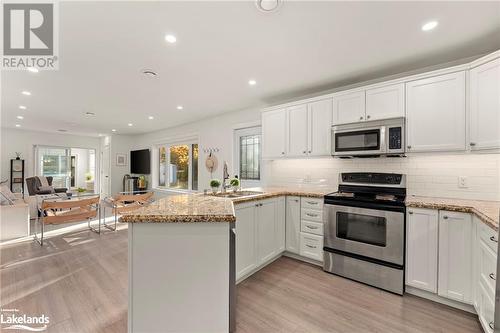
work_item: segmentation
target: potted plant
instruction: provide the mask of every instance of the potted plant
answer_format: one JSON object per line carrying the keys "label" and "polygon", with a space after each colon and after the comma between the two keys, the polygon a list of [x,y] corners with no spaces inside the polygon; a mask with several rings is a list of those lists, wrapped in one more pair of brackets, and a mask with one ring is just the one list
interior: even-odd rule
{"label": "potted plant", "polygon": [[210,186],[212,189],[212,191],[215,195],[218,191],[219,187],[221,184],[220,180],[216,179],[212,179],[210,182]]}
{"label": "potted plant", "polygon": [[94,182],[93,175],[89,172],[88,171],[85,175],[86,189],[89,191],[93,191],[94,189]]}
{"label": "potted plant", "polygon": [[233,191],[236,192],[239,190],[240,182],[238,178],[233,178],[230,180],[230,184],[233,188]]}

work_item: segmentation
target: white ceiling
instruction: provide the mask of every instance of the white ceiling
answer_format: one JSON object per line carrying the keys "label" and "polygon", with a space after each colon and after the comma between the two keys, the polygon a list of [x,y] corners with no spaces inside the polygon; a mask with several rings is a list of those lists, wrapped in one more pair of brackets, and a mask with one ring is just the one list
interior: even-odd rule
{"label": "white ceiling", "polygon": [[[57,130],[66,129],[70,133],[94,135],[111,132],[112,127],[122,134],[142,133],[174,126],[229,111],[261,106],[337,86],[489,52],[500,48],[500,2],[285,2],[278,12],[270,14],[258,11],[253,2],[68,2],[60,3],[59,70],[34,73],[23,71],[2,71],[2,126],[13,127],[16,123],[27,129]],[[439,26],[432,32],[421,32],[421,24],[432,19],[439,20]],[[153,68],[160,76],[151,80],[140,73],[142,68]],[[164,37],[167,32],[177,36],[177,44],[165,43]],[[247,82],[253,77],[258,84],[250,87]],[[95,117],[84,116],[86,111],[95,112]],[[21,95],[23,89],[32,92],[31,96]],[[180,103],[185,107],[181,112],[175,108]],[[18,109],[19,104],[29,108],[24,111]],[[25,120],[17,120],[16,115],[23,115]],[[155,120],[146,119],[151,114]]]}

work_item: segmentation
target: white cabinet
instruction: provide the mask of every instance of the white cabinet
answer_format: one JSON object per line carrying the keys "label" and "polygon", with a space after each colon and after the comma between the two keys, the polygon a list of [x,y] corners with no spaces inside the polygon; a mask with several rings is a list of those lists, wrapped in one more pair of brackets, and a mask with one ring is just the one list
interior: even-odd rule
{"label": "white cabinet", "polygon": [[357,91],[345,93],[341,93],[333,97],[333,106],[334,124],[339,124],[356,122],[365,120],[365,91],[363,90],[361,91]]}
{"label": "white cabinet", "polygon": [[263,147],[263,158],[276,158],[285,156],[286,146],[286,119],[287,113],[286,109],[280,109],[262,113],[262,125]]}
{"label": "white cabinet", "polygon": [[235,209],[236,221],[235,225],[236,233],[236,279],[239,280],[257,270],[272,260],[285,250],[285,198],[276,198],[246,203],[236,204]]}
{"label": "white cabinet", "polygon": [[276,202],[273,200],[266,200],[257,204],[256,214],[257,234],[257,241],[258,263],[260,265],[272,259],[277,253],[277,236],[276,209]]}
{"label": "white cabinet", "polygon": [[406,283],[408,285],[434,293],[437,293],[438,257],[438,211],[429,209],[409,208],[407,218],[407,238]]}
{"label": "white cabinet", "polygon": [[256,218],[256,211],[254,203],[248,203],[246,204],[239,204],[235,206],[236,224],[235,222],[236,238],[235,248],[236,256],[236,278],[238,279],[257,268],[257,248],[256,244],[257,230],[257,226],[255,222]]}
{"label": "white cabinet", "polygon": [[465,110],[465,71],[453,73],[409,82],[406,85],[407,138],[408,151],[412,152],[465,150],[466,117]]}
{"label": "white cabinet", "polygon": [[287,156],[294,157],[307,156],[308,152],[308,108],[306,104],[301,104],[303,105],[299,105],[287,108],[288,123],[287,148]]}
{"label": "white cabinet", "polygon": [[308,104],[308,127],[309,131],[308,148],[308,156],[327,156],[331,154],[331,137],[332,115],[332,99],[323,99],[325,100],[316,101]]}
{"label": "white cabinet", "polygon": [[405,114],[404,83],[390,85],[366,90],[366,120],[375,120],[399,117],[404,117]]}
{"label": "white cabinet", "polygon": [[473,243],[472,220],[470,214],[455,212],[443,211],[439,211],[439,262],[438,295],[451,299],[465,303],[472,304],[472,261]]}
{"label": "white cabinet", "polygon": [[299,254],[300,248],[300,230],[301,226],[300,217],[300,198],[296,196],[288,196],[286,199],[286,251],[297,254]]}
{"label": "white cabinet", "polygon": [[473,150],[500,148],[500,58],[496,60],[486,63],[470,70],[470,145]]}

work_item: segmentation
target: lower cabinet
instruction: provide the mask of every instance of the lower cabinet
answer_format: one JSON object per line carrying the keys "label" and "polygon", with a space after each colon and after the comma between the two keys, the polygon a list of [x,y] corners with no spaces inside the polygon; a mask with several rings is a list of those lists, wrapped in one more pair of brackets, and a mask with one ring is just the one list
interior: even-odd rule
{"label": "lower cabinet", "polygon": [[300,235],[300,255],[318,261],[323,261],[323,236],[315,235],[307,233],[301,232]]}
{"label": "lower cabinet", "polygon": [[470,214],[455,212],[439,211],[439,242],[438,291],[438,295],[464,303],[472,304],[472,250],[473,239],[472,224],[472,218]]}
{"label": "lower cabinet", "polygon": [[407,218],[407,235],[406,284],[432,293],[437,293],[438,245],[438,210],[415,208],[409,208]]}
{"label": "lower cabinet", "polygon": [[285,245],[285,207],[284,198],[280,198],[264,200],[240,204],[235,205],[235,209],[236,221],[235,225],[236,233],[236,278],[237,280],[251,273],[267,263],[284,251]]}
{"label": "lower cabinet", "polygon": [[289,253],[299,254],[300,250],[300,232],[301,226],[300,213],[301,205],[300,201],[300,197],[296,196],[288,196],[286,199],[286,251],[291,252]]}

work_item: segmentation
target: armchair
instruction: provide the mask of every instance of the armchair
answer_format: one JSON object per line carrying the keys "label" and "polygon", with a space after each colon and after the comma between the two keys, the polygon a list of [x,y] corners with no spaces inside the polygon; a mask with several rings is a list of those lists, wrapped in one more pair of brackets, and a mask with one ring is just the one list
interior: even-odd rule
{"label": "armchair", "polygon": [[30,177],[26,178],[26,181],[28,192],[30,196],[44,194],[59,193],[63,193],[67,192],[67,188],[53,188],[52,185],[53,177],[50,176],[46,177],[48,184],[52,187],[51,191],[50,189],[39,189],[42,185],[40,180],[39,177],[35,176],[36,177]]}

